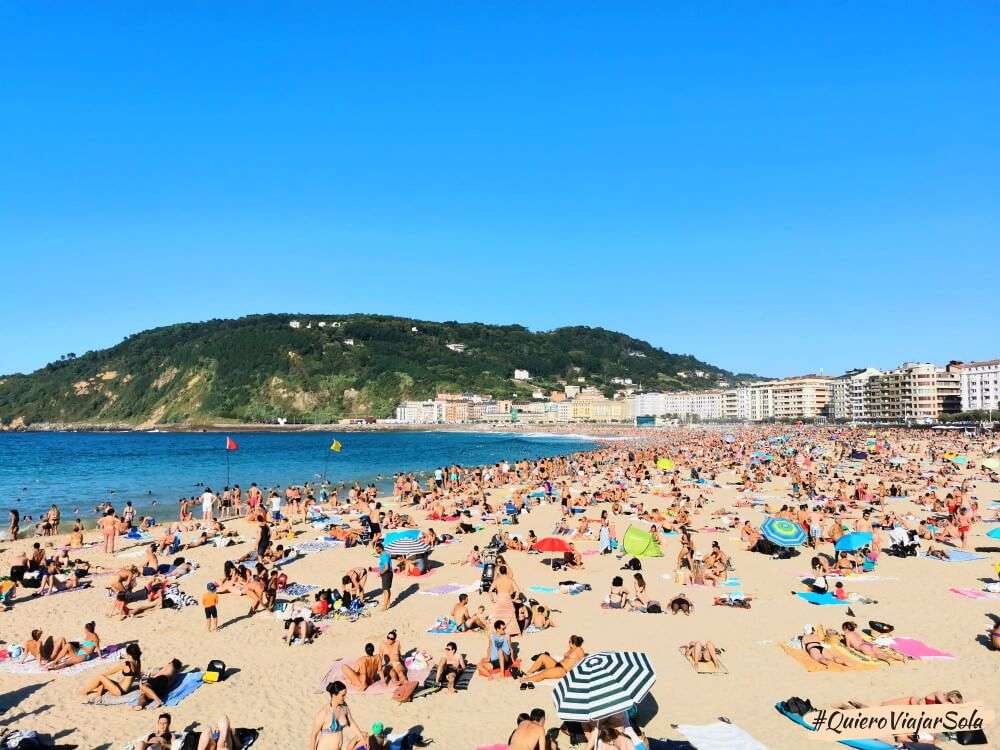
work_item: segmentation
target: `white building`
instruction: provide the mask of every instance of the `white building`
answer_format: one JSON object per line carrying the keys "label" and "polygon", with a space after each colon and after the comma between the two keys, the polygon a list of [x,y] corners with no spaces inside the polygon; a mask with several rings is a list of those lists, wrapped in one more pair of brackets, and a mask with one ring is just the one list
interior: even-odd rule
{"label": "white building", "polygon": [[530,380],[530,375],[529,371],[521,369],[514,369],[514,379],[520,381],[525,381]]}
{"label": "white building", "polygon": [[698,391],[696,392],[673,392],[637,394],[629,400],[631,413],[635,416],[660,416],[671,415],[681,417],[696,417],[703,420],[723,418],[723,408],[724,394],[720,391]]}
{"label": "white building", "polygon": [[959,374],[961,394],[961,407],[963,411],[1000,409],[1000,359],[986,361],[963,363],[957,363],[951,368]]}
{"label": "white building", "polygon": [[461,343],[450,343],[446,344],[446,348],[457,353],[462,353],[466,350],[466,345]]}
{"label": "white building", "polygon": [[432,400],[423,401],[404,401],[396,408],[396,420],[401,423],[416,424],[432,424],[444,421],[445,402]]}
{"label": "white building", "polygon": [[870,378],[883,374],[880,370],[873,368],[862,368],[848,371],[843,375],[833,380],[830,403],[830,415],[835,419],[849,420],[856,422],[864,422],[869,420],[867,405],[867,395]]}
{"label": "white building", "polygon": [[297,320],[291,320],[289,323],[289,327],[293,328],[294,329],[299,329],[301,326],[301,322]]}

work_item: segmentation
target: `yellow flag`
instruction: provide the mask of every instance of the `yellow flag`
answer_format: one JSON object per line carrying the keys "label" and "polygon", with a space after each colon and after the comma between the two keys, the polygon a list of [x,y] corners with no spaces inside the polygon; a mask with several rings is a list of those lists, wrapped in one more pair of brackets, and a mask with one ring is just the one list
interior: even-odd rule
{"label": "yellow flag", "polygon": [[342,444],[338,440],[334,439],[330,446],[330,450],[334,452],[338,452],[339,453],[342,449]]}

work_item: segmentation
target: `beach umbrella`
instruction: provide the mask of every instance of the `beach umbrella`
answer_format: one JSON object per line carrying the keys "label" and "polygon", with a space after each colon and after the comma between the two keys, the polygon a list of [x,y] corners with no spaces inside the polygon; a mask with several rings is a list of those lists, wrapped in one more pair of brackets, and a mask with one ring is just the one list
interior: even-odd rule
{"label": "beach umbrella", "polygon": [[951,459],[955,464],[959,465],[963,465],[967,464],[968,460],[967,456],[958,455]]}
{"label": "beach umbrella", "polygon": [[871,532],[852,532],[841,537],[835,544],[835,550],[840,551],[852,551],[860,549],[867,545],[871,545],[873,540]]}
{"label": "beach umbrella", "polygon": [[547,537],[541,539],[533,545],[534,549],[540,552],[555,552],[562,553],[571,551],[569,544],[563,538],[557,537]]}
{"label": "beach umbrella", "polygon": [[398,539],[385,546],[385,550],[391,555],[410,556],[424,554],[430,552],[430,547],[425,543],[418,539]]}
{"label": "beach umbrella", "polygon": [[1000,526],[987,532],[986,536],[993,539],[1000,539]]}
{"label": "beach umbrella", "polygon": [[390,545],[397,541],[409,539],[418,539],[422,532],[418,529],[397,529],[385,532],[383,536],[383,544]]}
{"label": "beach umbrella", "polygon": [[724,441],[729,444],[731,444],[735,442],[735,436],[731,434],[726,434],[724,437]]}
{"label": "beach umbrella", "polygon": [[595,721],[627,711],[642,701],[651,689],[656,679],[656,674],[647,653],[633,651],[604,651],[586,657],[557,682],[552,693],[558,717],[564,721]]}
{"label": "beach umbrella", "polygon": [[664,470],[669,470],[674,467],[674,463],[671,459],[667,458],[659,458],[656,462],[657,468]]}
{"label": "beach umbrella", "polygon": [[760,529],[765,538],[778,546],[791,547],[802,545],[807,541],[807,534],[800,525],[784,518],[778,517],[768,517],[762,524]]}
{"label": "beach umbrella", "polygon": [[1000,472],[1000,459],[991,458],[983,460],[982,466],[997,472]]}

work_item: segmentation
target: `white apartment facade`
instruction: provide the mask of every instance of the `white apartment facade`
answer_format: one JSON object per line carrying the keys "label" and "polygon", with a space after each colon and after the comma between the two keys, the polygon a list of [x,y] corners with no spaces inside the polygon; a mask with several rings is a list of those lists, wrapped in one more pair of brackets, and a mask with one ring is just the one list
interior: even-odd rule
{"label": "white apartment facade", "polygon": [[937,421],[942,414],[961,411],[961,385],[959,372],[950,368],[942,368],[930,363],[904,363],[900,367],[869,379],[866,397],[866,406],[869,420],[900,423]]}
{"label": "white apartment facade", "polygon": [[959,374],[960,387],[961,407],[963,411],[980,410],[1000,410],[1000,359],[986,361],[962,363],[956,363],[951,369]]}
{"label": "white apartment facade", "polygon": [[404,401],[396,408],[396,421],[401,423],[414,424],[434,424],[445,420],[445,401],[425,400],[423,401]]}
{"label": "white apartment facade", "polygon": [[843,375],[834,379],[831,392],[830,414],[834,419],[861,422],[868,421],[867,402],[868,385],[871,378],[882,374],[880,370],[873,368],[861,368],[848,371]]}

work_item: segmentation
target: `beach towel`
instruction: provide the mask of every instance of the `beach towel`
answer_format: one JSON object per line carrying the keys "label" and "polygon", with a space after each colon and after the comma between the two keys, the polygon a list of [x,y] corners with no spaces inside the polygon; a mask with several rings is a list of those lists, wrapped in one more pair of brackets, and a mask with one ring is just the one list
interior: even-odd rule
{"label": "beach towel", "polygon": [[[445,684],[439,685],[436,680],[436,669],[432,669],[416,692],[414,693],[413,698],[417,698],[429,695],[445,688]],[[461,674],[456,677],[455,686],[456,691],[460,691],[467,690],[477,671],[475,664],[467,664],[465,669]]]}
{"label": "beach towel", "polygon": [[463,593],[470,593],[480,588],[478,583],[467,584],[453,583],[448,583],[433,587],[420,589],[417,593],[422,595],[433,596],[444,596],[457,595]]}
{"label": "beach towel", "polygon": [[931,557],[922,551],[918,552],[918,556],[942,562],[953,562],[951,563],[985,560],[987,556],[975,554],[964,550],[956,549],[948,549],[948,559],[944,559],[936,557]]}
{"label": "beach towel", "polygon": [[[877,664],[858,661],[841,649],[838,653],[848,656],[848,660],[852,662],[850,666],[833,663],[826,665],[820,664],[808,656],[803,649],[785,644],[780,644],[781,648],[808,672],[835,672],[870,671],[878,668]],[[832,648],[828,645],[824,644],[826,648]]]}
{"label": "beach towel", "polygon": [[126,644],[122,643],[107,646],[101,649],[100,655],[95,658],[57,670],[45,670],[36,659],[32,658],[22,663],[19,659],[11,659],[0,661],[0,672],[16,674],[43,674],[55,677],[76,675],[98,666],[109,666],[120,657],[120,652]]}
{"label": "beach towel", "polygon": [[449,618],[439,618],[427,631],[428,633],[441,635],[442,634],[451,634],[457,632],[457,623],[453,620]]}
{"label": "beach towel", "polygon": [[[404,663],[407,668],[407,680],[422,683],[430,673],[432,668],[429,656],[420,652],[404,659]],[[343,681],[342,672],[343,659],[336,659],[321,680],[319,687],[313,692],[320,693],[324,692],[328,683],[338,680]],[[366,695],[391,695],[399,687],[397,683],[386,683],[381,679],[362,692]],[[348,693],[353,694],[361,694],[354,687],[347,685]]]}
{"label": "beach towel", "polygon": [[339,546],[343,543],[339,540],[332,540],[320,539],[303,542],[297,545],[296,550],[302,554],[325,551]]}
{"label": "beach towel", "polygon": [[830,605],[850,605],[852,602],[848,600],[843,600],[837,599],[832,593],[825,593],[823,594],[811,592],[795,592],[797,596],[812,604],[821,606]]}
{"label": "beach towel", "polygon": [[558,593],[560,588],[553,586],[546,586],[534,585],[528,587],[529,591],[537,593]]}
{"label": "beach towel", "polygon": [[[877,739],[863,739],[859,740],[847,740],[839,741],[839,743],[857,750],[895,750],[896,746]],[[776,710],[788,719],[810,731],[815,731],[815,727],[800,715],[790,711],[785,710],[780,703],[775,705]]]}
{"label": "beach towel", "polygon": [[724,722],[718,722],[708,725],[678,725],[677,730],[698,750],[767,750],[766,746],[755,739],[743,729],[733,724]]}
{"label": "beach towel", "polygon": [[949,588],[949,591],[955,594],[966,598],[979,600],[986,599],[995,600],[1000,598],[1000,594],[996,593],[969,588]]}
{"label": "beach towel", "polygon": [[306,596],[319,589],[319,585],[295,583],[291,583],[279,591],[278,594],[294,598],[298,598]]}
{"label": "beach towel", "polygon": [[201,687],[203,683],[201,670],[194,670],[194,671],[183,674],[180,681],[168,694],[164,702],[164,706],[169,707],[176,707],[182,701]]}
{"label": "beach towel", "polygon": [[996,528],[987,532],[986,536],[995,539],[1000,539],[1000,528]]}
{"label": "beach towel", "polygon": [[950,660],[956,657],[952,654],[939,650],[929,646],[920,640],[906,637],[892,637],[889,646],[902,654],[914,659],[926,660],[931,659]]}

